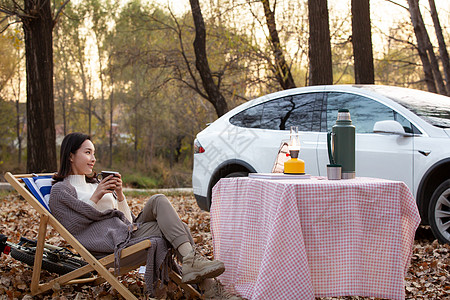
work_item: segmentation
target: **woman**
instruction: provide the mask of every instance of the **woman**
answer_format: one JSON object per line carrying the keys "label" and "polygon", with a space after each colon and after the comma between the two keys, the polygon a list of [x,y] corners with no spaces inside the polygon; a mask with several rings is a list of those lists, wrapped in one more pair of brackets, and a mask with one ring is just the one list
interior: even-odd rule
{"label": "woman", "polygon": [[[95,256],[101,257],[114,252],[117,258],[120,254],[121,249],[145,239],[153,237],[164,237],[182,257],[182,282],[187,283],[201,283],[210,298],[217,297],[217,291],[222,289],[212,279],[204,280],[220,275],[225,269],[223,263],[217,260],[210,261],[198,254],[193,248],[193,241],[188,228],[179,218],[176,212],[166,197],[160,194],[152,196],[147,202],[139,215],[135,218],[132,214],[125,198],[120,173],[116,176],[110,175],[98,182],[93,171],[95,163],[95,148],[88,135],[81,133],[71,133],[66,136],[62,142],[60,156],[60,170],[53,176],[54,182],[50,196],[49,205],[53,215]],[[146,277],[148,292],[152,292],[152,282],[147,282],[153,275]],[[164,245],[155,245],[160,249],[167,251]],[[151,259],[147,257],[147,269],[154,269],[148,265]],[[138,260],[145,261],[146,257],[142,255]]]}

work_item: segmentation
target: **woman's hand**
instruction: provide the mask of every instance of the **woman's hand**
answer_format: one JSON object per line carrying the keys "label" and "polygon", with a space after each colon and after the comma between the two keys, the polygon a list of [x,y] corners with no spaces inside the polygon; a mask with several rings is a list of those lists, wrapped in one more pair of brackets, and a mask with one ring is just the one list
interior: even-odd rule
{"label": "woman's hand", "polygon": [[124,200],[125,198],[124,194],[123,193],[123,184],[121,179],[121,175],[119,172],[113,179],[115,180],[115,184],[116,186],[114,190],[115,191],[117,196],[117,200],[120,202]]}
{"label": "woman's hand", "polygon": [[123,201],[124,199],[124,195],[122,189],[122,183],[121,176],[122,175],[118,174],[116,176],[112,175],[110,175],[101,180],[98,185],[96,189],[91,197],[91,201],[95,202],[93,203],[98,203],[98,202],[105,194],[114,192],[115,191],[117,195],[118,201]]}

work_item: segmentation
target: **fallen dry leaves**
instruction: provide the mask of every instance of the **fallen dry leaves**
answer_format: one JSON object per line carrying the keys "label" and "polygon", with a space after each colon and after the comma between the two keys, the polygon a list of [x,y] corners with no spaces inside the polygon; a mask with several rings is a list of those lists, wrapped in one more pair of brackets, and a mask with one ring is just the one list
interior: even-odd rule
{"label": "fallen dry leaves", "polygon": [[[410,267],[406,275],[406,299],[450,299],[450,245],[442,245],[433,240],[430,231],[425,227],[421,227],[417,233]],[[102,299],[106,300],[122,298],[106,283],[98,286],[82,285],[67,286],[56,288],[52,291],[34,298],[30,296],[31,268],[9,256],[1,254],[0,263],[0,299],[52,299],[56,300],[73,299]],[[22,235],[34,239],[37,235],[39,220],[35,212],[28,203],[15,194],[0,197],[0,233],[7,235],[10,242],[17,242]],[[194,239],[203,255],[212,258],[213,254],[212,239],[209,225],[210,221],[209,212],[200,211],[192,194],[169,196],[169,198],[182,219],[190,228]],[[144,299],[144,284],[142,276],[136,272],[132,272],[122,277],[122,281],[139,299]],[[171,284],[159,291],[160,297],[174,299],[183,299],[184,295],[175,285]],[[147,198],[145,195],[128,199],[133,212],[136,216],[142,208]],[[47,232],[48,242],[60,246],[68,246],[53,229],[49,228]],[[54,278],[54,274],[43,271],[41,278],[45,280]],[[361,297],[340,297],[339,299],[365,299]]]}

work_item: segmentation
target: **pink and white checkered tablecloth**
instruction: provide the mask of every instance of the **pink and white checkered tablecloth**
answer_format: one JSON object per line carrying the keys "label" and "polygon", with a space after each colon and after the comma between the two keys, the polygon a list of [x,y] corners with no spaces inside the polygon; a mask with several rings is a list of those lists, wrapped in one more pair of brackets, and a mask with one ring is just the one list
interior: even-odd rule
{"label": "pink and white checkered tablecloth", "polygon": [[404,277],[410,261],[415,232],[420,222],[420,218],[414,198],[406,185],[402,182],[370,178],[330,181],[320,177],[294,180],[271,180],[242,177],[221,179],[212,190],[211,227],[213,238],[215,257],[225,263],[226,271],[219,277],[222,283],[233,288],[246,299],[312,299],[322,297],[352,295],[396,299],[405,299]]}

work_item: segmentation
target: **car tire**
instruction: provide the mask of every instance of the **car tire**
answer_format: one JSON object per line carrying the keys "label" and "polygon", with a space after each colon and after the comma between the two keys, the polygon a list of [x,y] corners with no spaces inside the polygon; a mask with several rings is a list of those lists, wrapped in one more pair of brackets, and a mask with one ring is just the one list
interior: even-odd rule
{"label": "car tire", "polygon": [[429,222],[433,233],[440,243],[450,243],[450,178],[439,185],[438,187],[432,195],[428,213]]}
{"label": "car tire", "polygon": [[229,174],[227,174],[224,178],[240,177],[246,177],[248,176],[248,172],[238,171],[240,172],[233,172]]}

